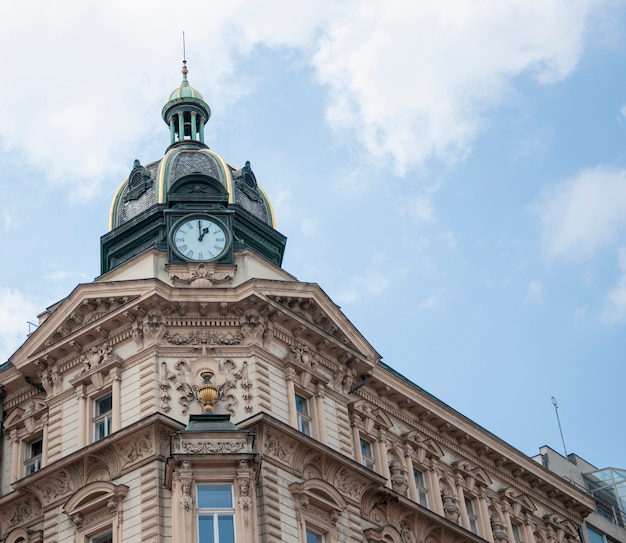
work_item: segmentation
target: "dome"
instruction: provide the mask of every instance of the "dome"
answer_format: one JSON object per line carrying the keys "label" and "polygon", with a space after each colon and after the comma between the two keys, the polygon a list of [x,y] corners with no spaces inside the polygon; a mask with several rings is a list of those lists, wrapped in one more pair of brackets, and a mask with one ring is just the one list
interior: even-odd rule
{"label": "dome", "polygon": [[182,142],[169,147],[163,159],[142,166],[137,159],[131,172],[118,189],[111,206],[110,229],[112,230],[138,217],[157,205],[168,206],[171,189],[182,182],[195,183],[199,186],[205,184],[211,184],[228,195],[228,204],[237,206],[272,228],[275,228],[274,214],[269,198],[257,181],[249,162],[239,169],[226,163],[218,153],[197,142]]}
{"label": "dome", "polygon": [[250,249],[276,265],[281,265],[286,239],[283,235],[276,231],[273,210],[268,197],[257,181],[249,161],[240,168],[231,165],[204,143],[204,127],[210,116],[210,108],[204,101],[201,94],[190,86],[187,79],[188,70],[184,61],[182,71],[183,79],[179,88],[172,92],[162,111],[162,116],[169,128],[170,143],[161,159],[143,165],[135,159],[132,169],[115,194],[110,210],[109,233],[102,238],[102,272],[109,271],[151,247],[166,251],[170,251],[167,239],[174,217],[186,213],[198,212],[228,217],[228,224],[232,225],[233,246],[235,251]]}
{"label": "dome", "polygon": [[183,79],[181,85],[170,94],[168,101],[169,102],[175,101],[180,99],[184,99],[191,98],[200,100],[204,102],[203,95],[188,83],[187,76],[188,70],[186,66],[186,61],[183,61],[184,63],[182,71],[183,75]]}

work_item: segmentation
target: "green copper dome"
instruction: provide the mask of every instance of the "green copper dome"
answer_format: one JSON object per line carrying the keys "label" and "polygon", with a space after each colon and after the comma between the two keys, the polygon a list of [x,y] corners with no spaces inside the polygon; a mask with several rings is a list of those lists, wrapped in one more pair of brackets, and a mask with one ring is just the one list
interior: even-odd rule
{"label": "green copper dome", "polygon": [[174,144],[183,141],[198,141],[204,144],[204,126],[210,118],[211,110],[204,100],[202,94],[190,85],[187,78],[188,69],[184,60],[182,71],[183,78],[181,85],[170,94],[169,99],[162,111],[162,117],[164,121],[170,128],[170,143]]}
{"label": "green copper dome", "polygon": [[189,84],[187,77],[188,70],[186,66],[186,61],[183,61],[183,66],[182,70],[183,78],[181,85],[171,93],[169,97],[168,102],[176,101],[182,98],[193,98],[198,99],[204,101],[202,94]]}

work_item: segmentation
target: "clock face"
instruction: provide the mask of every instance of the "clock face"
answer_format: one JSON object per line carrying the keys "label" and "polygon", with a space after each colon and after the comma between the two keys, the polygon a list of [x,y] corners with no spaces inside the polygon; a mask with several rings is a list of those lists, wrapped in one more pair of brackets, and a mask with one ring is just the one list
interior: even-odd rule
{"label": "clock face", "polygon": [[182,218],[173,226],[170,240],[173,248],[178,255],[185,260],[204,261],[216,260],[224,253],[228,246],[229,238],[225,226],[217,220],[203,215],[196,215]]}

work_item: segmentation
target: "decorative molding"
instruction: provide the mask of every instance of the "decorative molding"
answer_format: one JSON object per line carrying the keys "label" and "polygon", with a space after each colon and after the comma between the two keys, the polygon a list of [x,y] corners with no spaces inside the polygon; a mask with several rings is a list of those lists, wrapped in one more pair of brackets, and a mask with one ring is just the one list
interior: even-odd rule
{"label": "decorative molding", "polygon": [[210,453],[215,454],[236,453],[241,451],[246,448],[246,441],[221,441],[203,440],[189,441],[185,440],[180,443],[182,451],[174,451],[176,452],[180,452],[196,454],[205,454]]}
{"label": "decorative molding", "polygon": [[31,495],[21,497],[10,503],[3,505],[0,511],[0,533],[5,535],[14,528],[27,525],[42,515],[42,509],[39,500],[33,496]]}
{"label": "decorative molding", "polygon": [[171,264],[167,264],[166,269],[173,284],[177,286],[187,286],[196,288],[207,288],[231,284],[235,275],[236,266],[212,263],[191,263]]}

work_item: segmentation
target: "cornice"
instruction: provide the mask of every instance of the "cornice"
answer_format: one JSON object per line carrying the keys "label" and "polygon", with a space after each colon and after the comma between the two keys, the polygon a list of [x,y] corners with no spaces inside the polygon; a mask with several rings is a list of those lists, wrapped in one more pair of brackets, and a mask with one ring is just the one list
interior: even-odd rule
{"label": "cornice", "polygon": [[[458,439],[450,437],[446,432],[452,429],[453,425],[449,424],[449,428],[441,427],[436,427],[424,422],[419,416],[415,416],[397,408],[393,403],[370,392],[365,388],[361,388],[355,394],[375,405],[393,417],[437,442],[442,446],[462,459],[470,461],[474,466],[482,468],[495,479],[519,489],[532,496],[534,501],[541,504],[547,509],[557,508],[562,516],[573,522],[579,523],[588,513],[594,509],[595,503],[592,498],[541,466],[528,457],[521,457],[521,453],[517,452],[518,460],[513,459],[511,455],[506,457],[507,462],[516,464],[525,473],[534,475],[536,479],[550,486],[552,490],[547,492],[538,492],[537,487],[527,482],[509,470],[498,467],[491,461],[485,461],[485,455],[478,455],[474,450],[459,443]],[[558,494],[569,496],[569,502],[573,501],[577,503],[579,511],[573,512],[574,504],[556,500]],[[449,414],[440,413],[441,419],[448,420],[454,417]],[[503,448],[504,443],[494,443],[494,447]],[[418,396],[414,393],[413,397],[416,404]],[[475,440],[480,440],[476,437],[471,438]]]}

